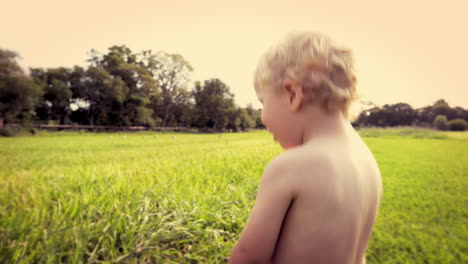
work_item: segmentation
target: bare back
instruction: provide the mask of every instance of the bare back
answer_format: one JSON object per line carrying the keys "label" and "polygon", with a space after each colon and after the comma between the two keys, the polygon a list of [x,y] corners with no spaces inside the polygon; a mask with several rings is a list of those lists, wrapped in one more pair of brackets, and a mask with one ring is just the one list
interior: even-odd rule
{"label": "bare back", "polygon": [[[365,263],[365,254],[375,221],[382,192],[382,184],[379,170],[373,155],[357,133],[353,131],[347,138],[316,142],[310,142],[296,149],[290,150],[288,155],[296,156],[301,162],[295,165],[295,174],[291,179],[291,184],[295,184],[297,192],[289,207],[284,219],[273,257],[273,263],[311,263],[311,259],[316,263],[348,263],[352,264]],[[308,157],[316,157],[318,154],[322,159],[319,166],[312,167],[313,162],[308,162]]]}

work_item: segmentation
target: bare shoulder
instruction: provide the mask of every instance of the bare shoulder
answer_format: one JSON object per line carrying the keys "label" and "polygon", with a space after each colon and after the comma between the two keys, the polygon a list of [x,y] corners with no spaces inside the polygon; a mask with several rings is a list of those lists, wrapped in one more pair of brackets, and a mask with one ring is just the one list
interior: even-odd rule
{"label": "bare shoulder", "polygon": [[291,155],[292,153],[284,152],[272,159],[266,167],[263,174],[260,187],[265,186],[265,187],[273,185],[280,186],[282,190],[286,190],[292,194],[294,191],[292,176],[293,178],[296,173],[297,168],[295,165],[295,155]]}
{"label": "bare shoulder", "polygon": [[265,174],[264,177],[282,177],[292,189],[297,191],[299,189],[307,182],[314,181],[314,186],[320,188],[321,181],[333,173],[335,160],[324,150],[319,148],[315,148],[310,146],[301,146],[286,151],[277,156],[270,162],[265,170]]}
{"label": "bare shoulder", "polygon": [[298,188],[303,190],[305,187],[307,192],[314,192],[315,189],[318,193],[326,189],[329,190],[337,184],[350,184],[350,182],[360,183],[374,180],[380,181],[380,174],[377,164],[372,154],[365,144],[357,140],[350,141],[346,144],[338,140],[334,141],[323,141],[312,142],[286,151],[279,156],[273,162],[275,163],[274,167],[287,168],[291,173],[289,179],[293,181]]}
{"label": "bare shoulder", "polygon": [[326,149],[320,148],[318,144],[317,146],[299,146],[292,149],[287,150],[276,157],[270,162],[269,166],[275,168],[292,169],[306,167],[306,168],[312,165],[322,164],[328,160],[329,160],[329,156],[326,152]]}
{"label": "bare shoulder", "polygon": [[279,174],[287,174],[291,177],[294,175],[296,175],[305,169],[309,169],[311,166],[316,165],[322,166],[325,165],[326,156],[318,151],[303,147],[297,147],[286,151],[275,157],[266,167],[265,172],[269,172],[274,175]]}

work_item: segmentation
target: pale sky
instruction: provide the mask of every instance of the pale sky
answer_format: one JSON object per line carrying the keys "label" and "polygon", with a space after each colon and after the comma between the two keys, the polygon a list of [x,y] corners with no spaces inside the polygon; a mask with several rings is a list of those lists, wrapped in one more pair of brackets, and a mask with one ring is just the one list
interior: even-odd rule
{"label": "pale sky", "polygon": [[155,52],[161,50],[182,55],[194,66],[193,81],[219,78],[228,85],[235,94],[236,103],[241,106],[251,103],[257,108],[261,107],[253,88],[253,74],[258,58],[271,44],[275,43],[291,31],[306,30],[322,32],[353,51],[357,70],[358,91],[364,100],[371,100],[378,104],[405,102],[417,107],[428,105],[440,98],[445,98],[451,106],[468,107],[468,0],[423,1],[400,0],[308,1],[291,0],[285,1],[225,1],[219,0],[173,1],[123,1],[83,0],[79,1],[23,0],[8,1],[1,0],[0,33],[0,47],[18,52],[21,56],[20,64],[26,69],[30,67],[71,67],[75,65],[85,66],[91,48],[106,53],[108,46],[125,44],[134,52],[150,49]]}

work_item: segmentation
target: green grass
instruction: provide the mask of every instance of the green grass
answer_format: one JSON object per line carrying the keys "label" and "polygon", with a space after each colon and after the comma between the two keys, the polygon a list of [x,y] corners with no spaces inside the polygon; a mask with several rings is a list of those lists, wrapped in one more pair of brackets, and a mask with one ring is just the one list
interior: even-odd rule
{"label": "green grass", "polygon": [[[0,138],[0,263],[56,262],[91,263],[102,261],[168,263],[221,263],[225,262],[248,217],[254,201],[259,180],[265,165],[282,150],[265,131],[233,134],[132,133],[97,134],[89,133],[44,133],[37,137]],[[378,160],[383,179],[384,196],[375,230],[368,251],[368,263],[467,263],[467,226],[468,132],[444,132],[399,128],[395,129],[365,129],[360,132]]]}

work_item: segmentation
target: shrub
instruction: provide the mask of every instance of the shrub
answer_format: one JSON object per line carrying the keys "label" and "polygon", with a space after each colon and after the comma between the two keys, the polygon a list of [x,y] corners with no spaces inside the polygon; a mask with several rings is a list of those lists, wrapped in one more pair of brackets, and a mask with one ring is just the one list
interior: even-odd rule
{"label": "shrub", "polygon": [[16,129],[9,127],[5,127],[0,129],[0,136],[5,137],[12,137],[16,135],[17,131]]}
{"label": "shrub", "polygon": [[448,128],[448,122],[446,116],[442,115],[437,115],[435,119],[434,120],[433,125],[439,130],[447,130]]}
{"label": "shrub", "polygon": [[463,119],[453,119],[455,120],[450,120],[447,124],[450,130],[455,131],[464,131],[468,129],[468,122],[467,122]]}

